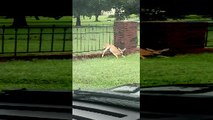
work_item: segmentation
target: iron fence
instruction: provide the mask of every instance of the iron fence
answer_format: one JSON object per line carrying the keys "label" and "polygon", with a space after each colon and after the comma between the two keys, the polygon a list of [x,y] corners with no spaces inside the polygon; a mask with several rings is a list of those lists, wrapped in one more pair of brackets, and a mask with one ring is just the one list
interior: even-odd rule
{"label": "iron fence", "polygon": [[72,38],[73,49],[73,53],[78,53],[94,51],[98,51],[103,49],[104,44],[109,43],[113,43],[113,39],[114,35],[113,30],[113,26],[111,25],[100,25],[102,26],[95,25],[91,25],[89,26],[73,27],[72,31],[72,35],[73,39]]}
{"label": "iron fence", "polygon": [[72,51],[71,30],[71,26],[54,26],[56,25],[50,26],[32,26],[16,28],[11,27],[3,25],[0,29],[0,54],[14,54],[16,57],[17,53],[30,53],[49,52],[63,52]]}
{"label": "iron fence", "polygon": [[[88,26],[84,26],[78,27],[74,26],[72,29],[72,39],[73,49],[73,53],[82,53],[87,52],[102,51],[104,45],[110,43],[108,44],[114,43],[114,36],[113,25],[90,25]],[[137,44],[139,48],[140,44],[140,27],[138,24],[138,30],[137,34],[138,38],[137,39]]]}

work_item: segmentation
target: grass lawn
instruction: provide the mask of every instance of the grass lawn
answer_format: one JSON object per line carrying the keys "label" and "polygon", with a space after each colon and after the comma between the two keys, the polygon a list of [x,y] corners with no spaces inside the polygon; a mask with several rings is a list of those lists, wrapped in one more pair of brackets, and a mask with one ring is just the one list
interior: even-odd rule
{"label": "grass lawn", "polygon": [[[99,22],[95,22],[95,17],[93,17],[95,16],[91,17],[91,19],[88,17],[81,17],[81,24],[82,26],[87,25],[104,25],[102,24],[109,25],[113,25],[113,23],[115,19],[116,18],[108,18],[108,16],[99,16]],[[73,18],[72,21],[72,25],[76,25],[76,18]]]}
{"label": "grass lawn", "polygon": [[135,54],[133,54],[129,55],[124,58],[121,58],[117,59],[113,56],[106,56],[103,58],[99,58],[80,60],[74,60],[73,63],[73,87],[74,89],[81,88],[95,89],[104,88],[108,88],[113,87],[124,84],[133,83],[139,83],[140,71],[140,66],[139,53]]}
{"label": "grass lawn", "polygon": [[71,90],[72,77],[71,72],[72,68],[72,64],[71,60],[67,60],[65,59],[63,60],[42,60],[22,61],[16,61],[0,62],[0,89],[9,89],[20,88],[39,89],[62,89]]}
{"label": "grass lawn", "polygon": [[174,84],[181,84],[202,83],[213,83],[213,61],[213,53],[204,53],[202,54],[194,54],[182,55],[178,55],[174,57],[166,58],[148,58],[144,60],[140,59],[140,77],[141,81],[140,82],[141,86],[153,86],[157,85]]}
{"label": "grass lawn", "polygon": [[[36,20],[35,17],[32,17],[26,16],[26,20],[29,26],[30,25],[47,25],[52,26],[53,24],[57,26],[64,25],[62,26],[67,25],[65,26],[70,25],[72,24],[71,20],[72,20],[71,16],[64,16],[58,20],[55,19],[51,17],[47,17],[39,16],[40,20]],[[8,26],[12,25],[13,21],[13,18],[11,18],[5,19],[4,17],[0,16],[0,21],[1,21],[0,25],[2,26],[3,25]]]}

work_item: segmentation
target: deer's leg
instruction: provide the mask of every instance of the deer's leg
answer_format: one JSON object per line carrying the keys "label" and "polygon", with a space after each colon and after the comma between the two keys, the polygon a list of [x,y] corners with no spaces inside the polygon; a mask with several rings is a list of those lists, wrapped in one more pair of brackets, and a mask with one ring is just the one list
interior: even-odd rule
{"label": "deer's leg", "polygon": [[116,55],[116,54],[112,52],[114,56],[118,59],[118,55]]}
{"label": "deer's leg", "polygon": [[144,59],[145,59],[145,57],[141,55],[141,58]]}
{"label": "deer's leg", "polygon": [[157,55],[160,57],[165,58],[169,58],[169,57],[161,55]]}
{"label": "deer's leg", "polygon": [[108,46],[104,51],[103,50],[102,57],[103,57],[105,53],[109,48]]}

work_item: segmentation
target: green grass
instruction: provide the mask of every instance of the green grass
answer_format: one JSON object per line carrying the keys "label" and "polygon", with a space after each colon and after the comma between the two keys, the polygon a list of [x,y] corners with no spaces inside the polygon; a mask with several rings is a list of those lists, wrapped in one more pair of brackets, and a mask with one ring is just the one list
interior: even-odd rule
{"label": "green grass", "polygon": [[211,53],[204,53],[202,54],[196,54],[182,55],[178,55],[174,57],[166,58],[148,58],[144,60],[140,59],[140,69],[141,69],[140,73],[140,77],[141,81],[140,82],[141,86],[153,86],[157,85],[176,84],[185,84],[206,83],[213,83],[213,79],[212,81],[213,75],[213,54]]}
{"label": "green grass", "polygon": [[19,88],[40,89],[62,89],[71,90],[72,77],[71,72],[72,68],[72,64],[71,60],[35,60],[37,59],[30,61],[16,61],[0,62],[0,89],[8,89]]}
{"label": "green grass", "polygon": [[[55,18],[48,17],[44,17],[40,16],[40,18],[39,16],[40,20],[36,20],[35,17],[31,17],[27,16],[26,19],[26,20],[29,26],[30,25],[52,25],[50,26],[55,25],[59,26],[62,25],[68,26],[72,24],[71,20],[71,16],[64,16],[58,20],[53,19]],[[4,25],[8,26],[12,25],[13,21],[13,19],[11,18],[6,19],[2,17],[0,19],[1,22],[0,25]]]}
{"label": "green grass", "polygon": [[97,89],[114,87],[119,85],[131,83],[139,83],[140,64],[139,55],[140,54],[133,54],[125,57],[126,58],[121,58],[117,59],[113,56],[106,56],[103,58],[98,58],[81,60],[77,60],[73,61],[73,88],[75,89],[80,88],[87,89],[85,88],[92,89]]}
{"label": "green grass", "polygon": [[[91,17],[91,19],[88,17],[81,17],[81,25],[83,26],[87,25],[85,26],[90,25],[104,25],[102,24],[107,25],[113,25],[113,23],[115,19],[116,18],[108,18],[108,16],[99,16],[99,22],[95,22],[95,17],[93,17],[95,16]],[[76,18],[73,18],[72,21],[72,25],[76,25]]]}
{"label": "green grass", "polygon": [[[98,19],[100,21],[96,22],[95,20],[95,16],[92,16],[90,20],[90,18],[85,16],[86,17],[81,16],[81,24],[82,26],[93,25],[103,25],[101,24],[109,25],[113,25],[113,24],[115,20],[115,18],[113,17],[109,17],[106,15],[100,15]],[[128,20],[135,21],[139,21],[139,17],[136,15],[130,15],[130,18],[129,16]],[[72,25],[76,25],[76,18],[73,18],[72,21]]]}

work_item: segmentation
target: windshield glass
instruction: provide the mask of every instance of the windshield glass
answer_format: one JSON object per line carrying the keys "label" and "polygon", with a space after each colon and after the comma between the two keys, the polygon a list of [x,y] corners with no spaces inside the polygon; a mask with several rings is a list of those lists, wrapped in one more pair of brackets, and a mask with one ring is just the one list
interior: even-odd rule
{"label": "windshield glass", "polygon": [[0,72],[0,89],[19,89],[21,88],[45,90],[71,90],[71,78],[72,80],[71,72],[72,68],[71,55],[71,16],[1,16],[0,19],[1,28],[0,29]]}
{"label": "windshield glass", "polygon": [[[108,89],[118,86],[126,84],[140,83],[140,56],[139,51],[140,39],[139,10],[139,0],[127,0],[126,2],[111,0],[107,1],[101,0],[84,1],[74,0],[73,3],[73,8],[72,31],[73,61],[73,89],[91,89],[95,90]],[[95,13],[89,12],[90,8]]]}
{"label": "windshield glass", "polygon": [[192,1],[184,1],[185,5],[190,7],[185,8],[180,1],[170,2],[166,1],[169,7],[163,5],[163,0],[162,2],[158,2],[150,0],[144,0],[141,7],[141,62],[140,80],[141,86],[151,86],[166,85],[185,84],[189,84],[212,83],[212,62],[213,57],[212,50],[212,34],[213,36],[212,27],[212,14],[207,11],[201,8],[205,6],[199,6],[200,10],[192,4]]}

